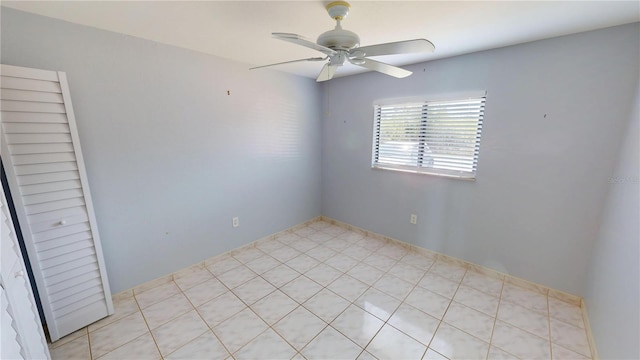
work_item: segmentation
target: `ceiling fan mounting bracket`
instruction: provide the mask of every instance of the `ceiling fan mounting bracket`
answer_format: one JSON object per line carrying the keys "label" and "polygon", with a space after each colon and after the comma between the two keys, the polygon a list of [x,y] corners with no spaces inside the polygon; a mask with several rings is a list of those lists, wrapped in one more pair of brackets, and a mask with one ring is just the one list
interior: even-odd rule
{"label": "ceiling fan mounting bracket", "polygon": [[348,14],[350,7],[349,3],[345,1],[336,1],[329,3],[326,7],[326,9],[332,19],[339,21],[344,19]]}

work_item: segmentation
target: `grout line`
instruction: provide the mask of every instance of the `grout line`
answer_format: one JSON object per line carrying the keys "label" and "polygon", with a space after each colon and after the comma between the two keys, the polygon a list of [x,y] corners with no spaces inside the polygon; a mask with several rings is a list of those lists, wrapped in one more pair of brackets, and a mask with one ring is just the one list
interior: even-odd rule
{"label": "grout line", "polygon": [[548,328],[549,348],[549,353],[552,360],[553,358],[553,348],[552,344],[551,325],[551,312],[549,298],[547,295],[547,316]]}
{"label": "grout line", "polygon": [[488,359],[490,354],[493,342],[493,336],[495,332],[495,328],[498,320],[498,313],[500,309],[500,306],[502,302],[502,295],[504,288],[504,281],[502,281],[499,297],[498,295],[498,305],[496,308],[496,313],[494,317],[494,323],[492,327],[491,333],[489,341],[489,346],[487,350],[487,354],[486,358]]}
{"label": "grout line", "polygon": [[[458,283],[458,286],[457,286],[455,291],[450,300],[450,301],[442,315],[442,317],[439,322],[431,338],[427,347],[427,351],[429,349],[433,341],[434,340],[441,325],[444,321],[444,317],[445,317],[459,289],[465,276],[466,276],[467,271],[465,268],[465,272]],[[432,264],[427,273],[429,273],[438,260],[436,259]],[[425,275],[426,277],[426,272]]]}
{"label": "grout line", "polygon": [[133,298],[144,321],[151,336],[153,340],[157,350],[160,355],[161,359],[164,359],[164,356],[161,351],[153,333],[148,323],[140,305],[139,304],[138,300],[135,295],[135,291],[133,294]]}
{"label": "grout line", "polygon": [[[230,356],[233,358],[232,354],[224,343],[215,333],[213,329],[203,317],[198,310],[198,309],[192,302],[180,287],[178,286],[183,295],[191,305],[196,313],[204,323],[212,334],[213,334]],[[226,287],[229,292],[231,290],[221,281],[205,266],[204,268],[212,275],[214,279],[218,280],[222,285]],[[203,332],[205,333],[199,335],[185,344],[181,346],[177,349],[174,352],[194,341],[201,336],[207,332]],[[200,305],[201,306],[214,299],[224,294],[221,294]],[[230,318],[234,316],[235,314],[228,317]]]}
{"label": "grout line", "polygon": [[93,360],[93,354],[91,346],[91,338],[90,333],[88,327],[90,326],[86,326],[86,333],[89,349],[89,358]]}

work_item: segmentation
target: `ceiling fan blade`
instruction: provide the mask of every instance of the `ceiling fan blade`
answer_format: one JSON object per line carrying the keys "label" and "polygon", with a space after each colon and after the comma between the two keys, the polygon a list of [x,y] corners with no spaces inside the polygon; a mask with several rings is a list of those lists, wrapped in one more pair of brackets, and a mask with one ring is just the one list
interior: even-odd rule
{"label": "ceiling fan blade", "polygon": [[338,67],[338,65],[331,65],[330,63],[326,63],[322,69],[316,80],[318,82],[326,81],[332,79]]}
{"label": "ceiling fan blade", "polygon": [[322,58],[324,57],[315,57],[311,58],[301,59],[295,60],[282,62],[266,65],[259,66],[250,68],[249,70],[251,70],[268,67],[298,62],[309,61],[320,61],[328,59],[326,58],[328,57]]}
{"label": "ceiling fan blade", "polygon": [[429,41],[425,39],[416,39],[412,40],[403,41],[379,44],[361,47],[354,49],[354,52],[358,52],[362,51],[366,57],[388,55],[417,53],[426,52],[432,52],[435,50],[435,46]]}
{"label": "ceiling fan blade", "polygon": [[273,37],[278,39],[307,47],[321,52],[327,55],[332,55],[336,54],[336,51],[326,47],[319,45],[314,42],[299,35],[290,33],[272,33]]}
{"label": "ceiling fan blade", "polygon": [[353,61],[352,64],[383,73],[387,75],[392,76],[398,78],[403,78],[408,76],[412,74],[412,72],[398,67],[366,58],[358,59],[360,61]]}

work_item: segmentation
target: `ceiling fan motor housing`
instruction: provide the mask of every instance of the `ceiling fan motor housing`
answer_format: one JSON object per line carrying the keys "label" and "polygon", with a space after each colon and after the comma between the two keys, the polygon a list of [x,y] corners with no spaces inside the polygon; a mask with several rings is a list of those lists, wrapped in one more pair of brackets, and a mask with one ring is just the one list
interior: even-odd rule
{"label": "ceiling fan motor housing", "polygon": [[319,36],[317,40],[317,44],[336,50],[349,50],[354,48],[358,46],[360,42],[359,36],[353,32],[348,30],[343,29],[338,25],[336,29],[325,32]]}

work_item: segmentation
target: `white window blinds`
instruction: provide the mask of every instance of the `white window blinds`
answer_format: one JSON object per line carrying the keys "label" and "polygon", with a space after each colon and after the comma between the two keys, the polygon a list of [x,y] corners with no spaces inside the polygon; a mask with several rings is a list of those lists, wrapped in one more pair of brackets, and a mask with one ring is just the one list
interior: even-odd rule
{"label": "white window blinds", "polygon": [[375,110],[372,167],[393,170],[432,174],[469,179],[475,179],[485,103],[485,96],[471,99],[384,105],[376,105]]}

